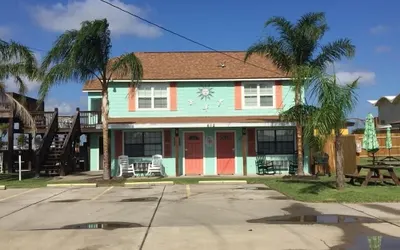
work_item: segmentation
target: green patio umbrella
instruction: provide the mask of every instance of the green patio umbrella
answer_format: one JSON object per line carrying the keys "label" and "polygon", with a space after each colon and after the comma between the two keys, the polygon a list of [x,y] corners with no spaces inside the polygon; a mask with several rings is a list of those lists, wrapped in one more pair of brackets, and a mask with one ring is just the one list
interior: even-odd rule
{"label": "green patio umbrella", "polygon": [[374,118],[372,114],[369,114],[366,119],[365,124],[365,128],[363,138],[362,148],[366,150],[368,152],[373,154],[373,164],[375,164],[375,158],[374,154],[379,150],[379,144],[377,139],[374,121]]}
{"label": "green patio umbrella", "polygon": [[390,127],[388,127],[386,133],[386,138],[385,145],[386,147],[389,151],[389,157],[390,155],[390,150],[392,147],[391,131]]}

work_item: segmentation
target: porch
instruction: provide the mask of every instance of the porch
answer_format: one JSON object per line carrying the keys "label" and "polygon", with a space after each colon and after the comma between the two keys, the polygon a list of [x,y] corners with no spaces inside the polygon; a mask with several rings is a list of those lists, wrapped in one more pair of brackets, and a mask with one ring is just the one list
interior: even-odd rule
{"label": "porch", "polygon": [[[227,125],[219,123],[213,126],[196,123],[176,124],[147,124],[142,127],[138,124],[110,125],[111,135],[110,146],[112,175],[116,177],[119,173],[118,159],[119,155],[128,155],[130,164],[141,161],[146,162],[151,161],[151,155],[159,154],[163,155],[163,165],[167,176],[248,176],[260,174],[256,162],[259,155],[265,155],[265,159],[272,162],[275,167],[277,176],[288,174],[290,163],[295,160],[296,145],[295,140],[295,128],[292,123],[272,122],[261,122],[249,124],[240,123]],[[101,170],[101,146],[92,143],[90,151],[92,171]],[[304,160],[305,172],[308,172],[308,154],[306,151]],[[99,135],[92,134],[90,140],[99,142]],[[170,128],[174,126],[180,126],[180,128]]]}

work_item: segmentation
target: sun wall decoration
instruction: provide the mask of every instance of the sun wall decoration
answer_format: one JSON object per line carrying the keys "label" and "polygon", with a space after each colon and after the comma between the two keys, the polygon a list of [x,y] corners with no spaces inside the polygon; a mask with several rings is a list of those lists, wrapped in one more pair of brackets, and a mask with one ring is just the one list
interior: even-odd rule
{"label": "sun wall decoration", "polygon": [[198,89],[197,93],[199,98],[202,100],[208,100],[212,98],[210,97],[213,97],[214,92],[213,88],[208,85],[203,85],[202,87],[198,88]]}

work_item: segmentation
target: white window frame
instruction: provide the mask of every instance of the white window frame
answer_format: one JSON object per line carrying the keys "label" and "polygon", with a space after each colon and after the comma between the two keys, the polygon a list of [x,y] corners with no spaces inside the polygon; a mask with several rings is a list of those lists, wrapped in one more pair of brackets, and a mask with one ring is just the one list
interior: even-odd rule
{"label": "white window frame", "polygon": [[[136,89],[136,93],[135,98],[137,110],[141,111],[142,109],[143,111],[150,110],[169,110],[170,108],[170,91],[169,84],[165,83],[158,83],[154,84],[148,83],[142,83],[140,84],[145,84],[148,88],[150,85],[151,89],[151,103],[152,107],[150,108],[140,108],[139,105],[139,90],[138,86]],[[165,108],[154,108],[154,87],[159,87],[157,86],[162,86],[167,88],[167,107]]]}
{"label": "white window frame", "polygon": [[[242,82],[242,105],[243,109],[271,109],[276,108],[276,103],[275,105],[276,97],[276,93],[275,82],[271,82],[270,81],[266,82]],[[264,107],[265,106],[260,106],[260,85],[272,85],[272,106]],[[257,85],[257,106],[246,106],[245,103],[245,86],[247,85]]]}

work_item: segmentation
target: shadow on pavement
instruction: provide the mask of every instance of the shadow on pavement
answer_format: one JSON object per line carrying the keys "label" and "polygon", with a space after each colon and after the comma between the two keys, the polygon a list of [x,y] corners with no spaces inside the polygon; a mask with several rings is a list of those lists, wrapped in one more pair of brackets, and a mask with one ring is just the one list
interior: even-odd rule
{"label": "shadow on pavement", "polygon": [[400,249],[400,237],[394,237],[380,232],[363,225],[363,223],[384,223],[384,221],[374,218],[359,216],[352,216],[336,214],[323,214],[312,208],[299,203],[296,203],[288,207],[281,209],[289,213],[289,215],[283,216],[276,216],[253,219],[246,222],[251,223],[276,224],[302,224],[306,225],[313,224],[322,224],[336,227],[342,230],[343,234],[341,241],[344,243],[334,246],[329,246],[325,241],[321,240],[325,245],[331,249],[340,250],[344,249],[359,250],[389,250]]}

